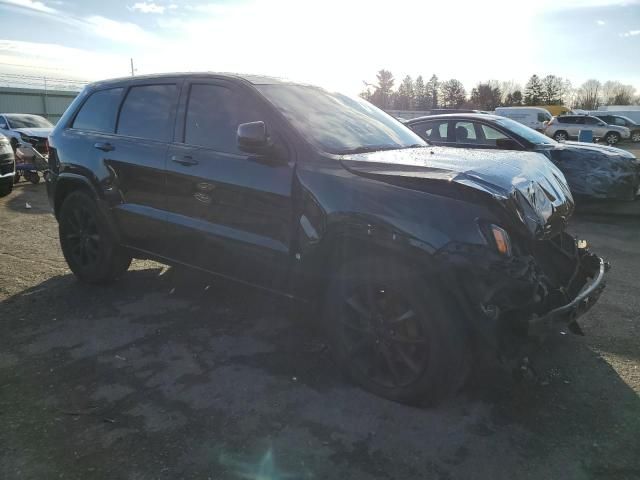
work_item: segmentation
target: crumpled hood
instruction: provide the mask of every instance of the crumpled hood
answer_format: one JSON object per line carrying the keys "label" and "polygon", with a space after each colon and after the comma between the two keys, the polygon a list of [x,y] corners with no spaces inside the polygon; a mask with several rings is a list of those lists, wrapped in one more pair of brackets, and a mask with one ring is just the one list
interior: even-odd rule
{"label": "crumpled hood", "polygon": [[552,147],[541,147],[539,151],[547,156],[562,170],[574,195],[598,199],[633,200],[636,196],[640,183],[640,163],[632,153],[618,148],[590,143],[572,142],[555,143]]}
{"label": "crumpled hood", "polygon": [[368,176],[421,178],[429,181],[450,182],[484,192],[500,202],[514,217],[515,222],[521,222],[534,237],[543,238],[554,235],[564,228],[567,220],[573,212],[574,202],[562,172],[539,153],[439,147],[430,146],[418,148],[384,151],[340,156],[341,163],[350,171]]}
{"label": "crumpled hood", "polygon": [[13,130],[29,136],[41,138],[46,138],[50,135],[54,128],[18,128]]}
{"label": "crumpled hood", "polygon": [[591,143],[568,141],[564,142],[559,142],[556,146],[557,149],[563,149],[563,148],[582,151],[595,152],[610,156],[619,156],[624,158],[635,159],[635,156],[631,153],[625,150],[611,146]]}

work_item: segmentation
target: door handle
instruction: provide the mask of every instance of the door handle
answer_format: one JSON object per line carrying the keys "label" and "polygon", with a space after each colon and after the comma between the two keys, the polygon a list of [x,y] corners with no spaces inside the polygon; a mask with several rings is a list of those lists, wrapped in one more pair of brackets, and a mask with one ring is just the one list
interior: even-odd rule
{"label": "door handle", "polygon": [[94,144],[94,148],[107,152],[115,150],[115,147],[111,144],[107,142],[98,142]]}
{"label": "door handle", "polygon": [[188,155],[180,156],[173,155],[172,157],[171,155],[171,161],[185,166],[190,166],[197,165],[199,162],[192,157]]}

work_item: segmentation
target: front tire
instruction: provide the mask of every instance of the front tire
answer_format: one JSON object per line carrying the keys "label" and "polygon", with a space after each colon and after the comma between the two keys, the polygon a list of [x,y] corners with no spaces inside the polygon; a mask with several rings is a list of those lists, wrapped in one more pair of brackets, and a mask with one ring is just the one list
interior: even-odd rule
{"label": "front tire", "polygon": [[131,257],[117,244],[104,216],[91,196],[82,191],[74,191],[66,197],[59,212],[59,234],[62,251],[71,271],[82,281],[93,284],[107,283],[114,280],[123,274],[128,268],[131,262]]}
{"label": "front tire", "polygon": [[621,137],[619,133],[615,132],[610,132],[605,135],[605,140],[607,144],[612,145],[616,144],[620,141]]}
{"label": "front tire", "polygon": [[10,177],[9,181],[3,181],[0,185],[0,197],[3,197],[8,195],[12,192],[13,188],[13,182],[11,178]]}
{"label": "front tire", "polygon": [[568,136],[567,132],[563,131],[557,131],[553,136],[554,140],[558,141],[559,142],[563,142],[568,140]]}
{"label": "front tire", "polygon": [[327,290],[324,312],[324,321],[329,330],[335,356],[344,371],[360,386],[382,397],[404,403],[415,403],[422,401],[434,403],[455,392],[465,383],[469,369],[469,353],[467,337],[460,319],[439,289],[429,282],[425,282],[414,270],[403,264],[378,257],[367,257],[343,264],[334,275]]}

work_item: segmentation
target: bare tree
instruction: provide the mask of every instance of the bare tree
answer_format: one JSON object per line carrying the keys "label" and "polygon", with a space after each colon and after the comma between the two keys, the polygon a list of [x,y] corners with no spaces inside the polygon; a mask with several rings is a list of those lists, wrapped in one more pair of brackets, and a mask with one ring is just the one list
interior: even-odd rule
{"label": "bare tree", "polygon": [[617,81],[607,81],[602,85],[601,98],[602,103],[610,105],[630,105],[633,103],[635,96],[635,88],[631,85],[625,85]]}
{"label": "bare tree", "polygon": [[520,84],[513,80],[509,80],[507,81],[500,81],[498,85],[502,95],[501,103],[505,105],[513,101],[513,94],[516,92],[521,92],[522,88]]}
{"label": "bare tree", "polygon": [[594,79],[590,79],[583,83],[578,90],[575,102],[575,107],[586,110],[596,110],[600,103],[600,97],[602,86],[598,80]]}

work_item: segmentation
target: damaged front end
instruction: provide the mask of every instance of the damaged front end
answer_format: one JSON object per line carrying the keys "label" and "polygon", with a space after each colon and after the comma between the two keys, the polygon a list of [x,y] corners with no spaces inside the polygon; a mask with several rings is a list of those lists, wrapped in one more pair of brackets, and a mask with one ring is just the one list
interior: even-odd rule
{"label": "damaged front end", "polygon": [[610,266],[596,255],[590,252],[585,241],[578,241],[564,231],[551,238],[518,243],[510,256],[476,245],[449,244],[438,253],[438,258],[453,267],[452,271],[457,285],[462,287],[457,293],[468,309],[467,315],[473,319],[472,324],[483,337],[503,354],[517,353],[520,342],[532,337],[545,336],[554,331],[568,329],[574,333],[583,334],[576,320],[594,305],[605,287],[605,274]]}

